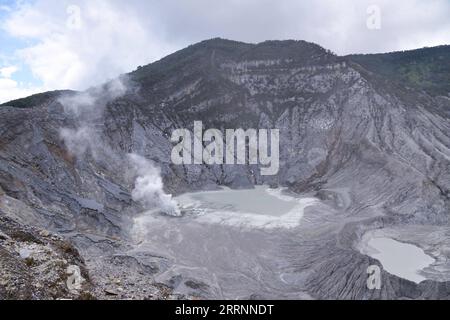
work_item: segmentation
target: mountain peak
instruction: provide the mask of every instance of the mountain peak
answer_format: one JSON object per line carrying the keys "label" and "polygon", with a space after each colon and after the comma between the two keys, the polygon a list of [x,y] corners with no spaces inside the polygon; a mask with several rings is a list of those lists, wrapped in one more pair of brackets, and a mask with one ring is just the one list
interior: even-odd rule
{"label": "mountain peak", "polygon": [[150,86],[156,80],[171,74],[178,74],[182,70],[205,70],[213,65],[218,63],[271,60],[288,60],[297,62],[302,65],[319,64],[337,61],[340,58],[329,51],[316,44],[301,40],[269,40],[255,44],[236,41],[219,38],[213,38],[196,43],[167,56],[156,62],[140,67],[136,70],[130,73],[130,76],[137,81]]}

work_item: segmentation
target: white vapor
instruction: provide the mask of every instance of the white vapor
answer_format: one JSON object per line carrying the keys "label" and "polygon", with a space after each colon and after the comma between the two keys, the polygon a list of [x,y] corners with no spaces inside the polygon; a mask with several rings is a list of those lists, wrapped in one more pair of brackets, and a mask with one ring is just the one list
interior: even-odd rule
{"label": "white vapor", "polygon": [[134,188],[132,191],[132,200],[139,202],[147,209],[159,208],[165,214],[175,216],[180,216],[181,214],[177,204],[170,194],[166,194],[163,189],[163,183],[160,172],[150,161],[139,155],[131,153],[132,154],[127,154],[136,176]]}
{"label": "white vapor", "polygon": [[96,136],[91,127],[87,126],[83,126],[75,129],[65,128],[60,128],[60,135],[64,142],[67,148],[71,153],[76,155],[78,158],[82,158],[85,154],[88,151],[92,152],[94,158],[97,158],[97,154],[96,152],[99,145]]}
{"label": "white vapor", "polygon": [[128,89],[125,79],[117,79],[101,87],[89,89],[89,91],[65,96],[59,99],[60,104],[64,107],[64,113],[73,119],[76,124],[75,128],[60,128],[60,135],[69,151],[79,159],[85,159],[87,154],[91,155],[94,161],[100,161],[108,166],[110,170],[116,170],[123,173],[124,181],[131,176],[135,179],[131,195],[133,200],[143,205],[145,209],[160,209],[164,214],[179,216],[180,212],[176,203],[169,194],[164,193],[163,183],[159,169],[143,157],[136,154],[127,154],[123,151],[112,148],[97,130],[98,124],[104,123],[104,110],[106,103],[123,95]]}

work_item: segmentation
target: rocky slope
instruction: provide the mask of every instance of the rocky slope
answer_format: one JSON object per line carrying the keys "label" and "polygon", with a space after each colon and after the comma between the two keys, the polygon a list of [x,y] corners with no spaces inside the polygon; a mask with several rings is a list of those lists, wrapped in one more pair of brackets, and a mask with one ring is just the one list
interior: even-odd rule
{"label": "rocky slope", "polygon": [[[57,233],[72,243],[84,258],[92,280],[99,288],[96,292],[114,291],[114,297],[148,298],[148,288],[155,288],[150,298],[175,289],[173,283],[155,284],[154,277],[164,266],[164,261],[150,253],[137,255],[128,253],[133,246],[132,219],[144,209],[143,204],[134,200],[132,193],[135,175],[128,153],[139,154],[152,161],[160,168],[166,192],[177,194],[193,190],[210,189],[217,185],[245,188],[258,184],[282,185],[300,194],[308,193],[321,199],[322,204],[308,213],[308,220],[279,250],[295,273],[302,276],[297,289],[313,298],[374,299],[381,298],[449,298],[450,243],[448,239],[450,199],[450,99],[409,88],[380,74],[368,71],[348,57],[338,57],[316,45],[301,41],[269,41],[254,45],[214,38],[189,47],[104,85],[81,93],[40,100],[40,104],[21,109],[5,106],[0,108],[0,211],[20,224],[30,225]],[[172,129],[192,128],[194,120],[201,120],[205,128],[278,128],[280,132],[280,170],[276,176],[260,176],[258,166],[196,165],[174,166],[170,161]],[[384,272],[385,285],[379,290],[371,291],[366,288],[367,266],[378,262],[358,252],[356,246],[363,233],[382,228],[392,237],[419,245],[438,260],[428,280],[417,285]],[[132,283],[135,293],[117,291],[118,283]],[[192,296],[211,297],[212,292],[193,290]]]}
{"label": "rocky slope", "polygon": [[[94,297],[91,292],[92,286],[82,258],[74,247],[60,236],[52,234],[45,230],[40,230],[20,224],[0,212],[0,289],[0,299],[89,299]],[[66,271],[71,270],[69,266],[78,266],[81,278],[80,286],[75,288],[70,285],[74,282],[69,277],[73,274]]]}

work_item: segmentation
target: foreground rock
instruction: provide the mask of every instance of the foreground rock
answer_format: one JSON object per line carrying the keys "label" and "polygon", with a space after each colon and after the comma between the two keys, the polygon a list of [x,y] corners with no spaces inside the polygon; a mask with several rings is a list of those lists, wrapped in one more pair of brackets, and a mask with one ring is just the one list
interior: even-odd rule
{"label": "foreground rock", "polygon": [[[46,231],[20,224],[0,213],[0,299],[94,299],[92,292],[93,287],[83,260],[74,246],[59,236]],[[71,285],[76,282],[70,279],[74,272],[67,272],[75,269],[80,270],[80,287]]]}

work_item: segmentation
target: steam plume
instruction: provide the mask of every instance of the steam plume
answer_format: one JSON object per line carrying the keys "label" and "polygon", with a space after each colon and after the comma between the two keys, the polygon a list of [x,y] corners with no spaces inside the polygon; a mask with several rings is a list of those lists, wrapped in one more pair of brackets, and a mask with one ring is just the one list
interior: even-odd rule
{"label": "steam plume", "polygon": [[180,216],[181,214],[176,202],[172,198],[171,194],[166,194],[163,190],[163,184],[159,169],[154,166],[150,161],[136,154],[128,154],[128,158],[136,175],[135,185],[132,191],[132,199],[143,204],[146,209],[158,207],[166,214],[174,216]]}
{"label": "steam plume", "polygon": [[108,163],[109,167],[124,173],[124,181],[131,176],[135,177],[134,188],[131,195],[133,200],[142,204],[147,209],[160,209],[163,213],[179,217],[180,213],[176,203],[169,194],[164,193],[163,182],[158,168],[148,160],[143,157],[133,153],[126,155],[124,151],[112,149],[99,132],[96,126],[100,123],[104,123],[103,114],[107,103],[125,94],[128,89],[124,81],[118,79],[110,82],[103,87],[95,88],[79,94],[62,98],[58,101],[63,105],[65,113],[74,119],[76,124],[75,128],[61,128],[60,135],[69,151],[81,159],[90,154],[94,160]]}

